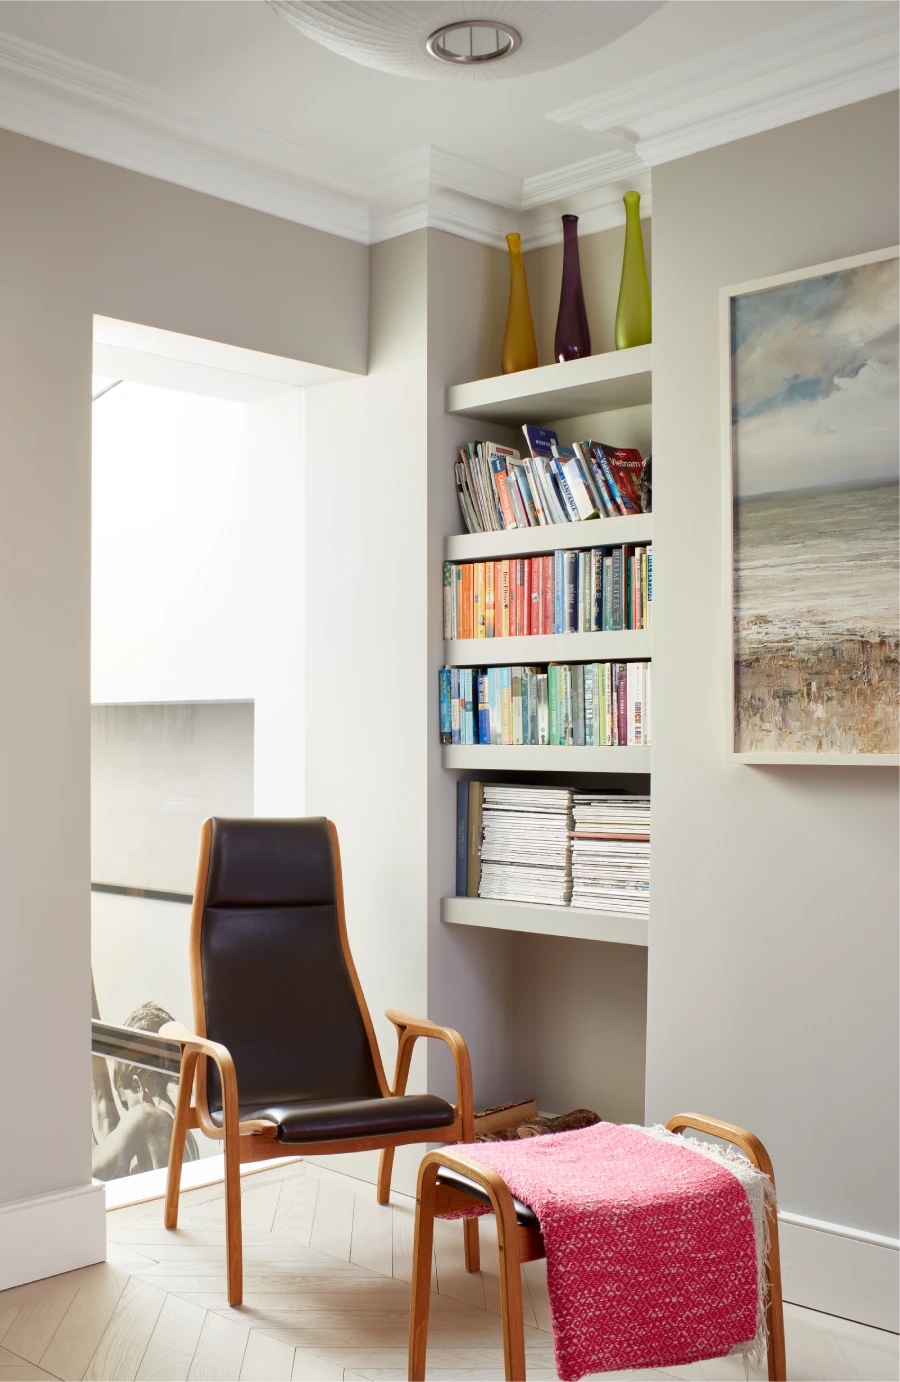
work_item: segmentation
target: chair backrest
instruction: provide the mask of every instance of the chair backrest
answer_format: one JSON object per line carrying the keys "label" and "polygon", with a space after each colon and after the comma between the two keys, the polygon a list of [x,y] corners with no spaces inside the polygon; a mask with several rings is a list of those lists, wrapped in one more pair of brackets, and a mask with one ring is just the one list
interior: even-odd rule
{"label": "chair backrest", "polygon": [[[213,819],[203,823],[192,921],[191,970],[196,1031],[228,1047],[235,1064],[240,1105],[245,1111],[305,1099],[375,1097],[388,1092],[372,1026],[347,944],[338,843],[334,826],[326,818],[286,819]],[[198,1100],[214,1112],[221,1110],[220,1080],[209,1061],[205,1079],[198,1088]]]}

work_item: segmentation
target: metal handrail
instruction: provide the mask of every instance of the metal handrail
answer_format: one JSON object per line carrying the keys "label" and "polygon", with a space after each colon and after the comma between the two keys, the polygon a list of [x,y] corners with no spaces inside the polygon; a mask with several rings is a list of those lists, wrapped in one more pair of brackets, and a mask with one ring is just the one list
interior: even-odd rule
{"label": "metal handrail", "polygon": [[110,1058],[143,1068],[177,1077],[180,1071],[181,1059],[181,1049],[179,1043],[163,1038],[156,1034],[110,1023],[94,1018],[92,1022],[92,1054]]}

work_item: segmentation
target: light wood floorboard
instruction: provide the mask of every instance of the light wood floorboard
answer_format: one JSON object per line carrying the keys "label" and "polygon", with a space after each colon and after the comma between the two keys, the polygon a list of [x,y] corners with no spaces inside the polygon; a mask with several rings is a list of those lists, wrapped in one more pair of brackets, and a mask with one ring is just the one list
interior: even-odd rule
{"label": "light wood floorboard", "polygon": [[[161,1200],[121,1209],[109,1214],[110,1262],[0,1293],[0,1382],[28,1382],[30,1378],[67,1382],[390,1382],[405,1380],[414,1203],[394,1193],[389,1207],[377,1206],[372,1186],[336,1172],[295,1161],[242,1179],[245,1255],[245,1305],[237,1312],[227,1304],[222,1186],[206,1187],[184,1194],[178,1231],[163,1229]],[[461,1224],[451,1221],[436,1225],[428,1358],[428,1382],[492,1382],[503,1377],[495,1230],[492,1218],[481,1218],[482,1272],[465,1273]],[[790,1305],[785,1307],[789,1382],[899,1382],[898,1341],[894,1335]],[[528,1382],[552,1382],[556,1378],[544,1261],[522,1269]],[[746,1382],[743,1362],[730,1358],[663,1370],[604,1374],[604,1379],[677,1379],[681,1382]]]}

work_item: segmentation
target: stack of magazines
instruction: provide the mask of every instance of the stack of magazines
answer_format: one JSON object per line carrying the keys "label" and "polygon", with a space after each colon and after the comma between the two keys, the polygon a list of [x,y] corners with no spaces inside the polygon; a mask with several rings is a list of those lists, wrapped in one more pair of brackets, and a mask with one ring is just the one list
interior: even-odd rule
{"label": "stack of magazines", "polygon": [[520,786],[509,784],[485,784],[483,800],[480,897],[498,900],[521,901],[563,906],[569,903],[572,889],[571,862],[572,792],[569,788]]}
{"label": "stack of magazines", "polygon": [[628,795],[600,795],[575,793],[573,802],[572,905],[609,912],[646,916],[649,912],[650,796]]}

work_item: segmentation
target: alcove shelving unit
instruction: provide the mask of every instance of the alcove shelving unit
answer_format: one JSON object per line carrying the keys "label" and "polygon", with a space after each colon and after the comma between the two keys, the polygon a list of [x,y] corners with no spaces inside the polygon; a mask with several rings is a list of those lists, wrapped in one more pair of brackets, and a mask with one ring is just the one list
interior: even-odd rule
{"label": "alcove shelving unit", "polygon": [[[508,443],[521,448],[521,424],[533,423],[565,432],[568,419],[580,429],[593,420],[592,435],[600,436],[601,416],[651,404],[651,345],[448,387],[446,412],[472,420],[482,436],[486,424],[515,430]],[[441,766],[465,776],[499,780],[507,773],[535,775],[552,773],[558,780],[575,779],[574,785],[603,787],[598,778],[650,775],[652,747],[443,745]],[[647,919],[580,908],[445,896],[440,914],[444,923],[647,947]],[[449,666],[528,665],[556,662],[651,660],[651,630],[626,631],[444,641],[444,663]],[[642,545],[652,542],[652,513],[507,531],[449,536],[444,543],[444,560],[455,562],[499,560],[568,549],[625,543]],[[630,438],[615,438],[616,444],[633,444]]]}

